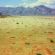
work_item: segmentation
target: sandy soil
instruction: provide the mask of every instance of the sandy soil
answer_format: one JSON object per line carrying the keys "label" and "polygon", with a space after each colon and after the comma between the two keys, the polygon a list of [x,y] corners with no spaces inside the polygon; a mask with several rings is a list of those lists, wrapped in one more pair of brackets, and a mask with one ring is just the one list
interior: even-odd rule
{"label": "sandy soil", "polygon": [[17,17],[12,17],[0,18],[0,55],[55,55],[55,17],[51,17],[37,16],[21,16],[23,17],[19,16],[15,16]]}

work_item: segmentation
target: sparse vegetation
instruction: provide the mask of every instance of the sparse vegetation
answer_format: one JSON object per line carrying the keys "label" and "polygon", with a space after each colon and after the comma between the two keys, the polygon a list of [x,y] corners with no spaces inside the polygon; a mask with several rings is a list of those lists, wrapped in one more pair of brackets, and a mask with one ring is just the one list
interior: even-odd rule
{"label": "sparse vegetation", "polygon": [[5,18],[9,16],[7,15],[3,15],[0,11],[0,18]]}
{"label": "sparse vegetation", "polygon": [[[53,18],[53,17],[49,17],[47,18],[49,19],[44,19],[47,17],[43,16],[13,16],[15,17],[7,16],[9,17],[5,17],[5,19],[0,19],[0,55],[15,55],[13,54],[18,55],[43,55],[41,54],[46,55],[55,55],[55,50],[52,49],[55,49],[55,38],[54,40],[55,36],[55,22]],[[52,18],[53,19],[50,19],[48,18]],[[0,15],[2,15],[1,13]],[[54,54],[51,54],[52,53]]]}

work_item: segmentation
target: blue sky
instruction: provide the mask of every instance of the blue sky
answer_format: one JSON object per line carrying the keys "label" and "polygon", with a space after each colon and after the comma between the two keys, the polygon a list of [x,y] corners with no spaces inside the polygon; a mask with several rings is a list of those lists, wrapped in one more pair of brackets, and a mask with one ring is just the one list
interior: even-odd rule
{"label": "blue sky", "polygon": [[12,7],[21,6],[28,7],[32,7],[40,5],[44,5],[52,8],[55,8],[55,0],[0,0],[0,6]]}
{"label": "blue sky", "polygon": [[36,0],[0,0],[0,4],[3,5],[19,5],[21,2],[21,4],[25,2],[26,3],[32,3],[38,1]]}

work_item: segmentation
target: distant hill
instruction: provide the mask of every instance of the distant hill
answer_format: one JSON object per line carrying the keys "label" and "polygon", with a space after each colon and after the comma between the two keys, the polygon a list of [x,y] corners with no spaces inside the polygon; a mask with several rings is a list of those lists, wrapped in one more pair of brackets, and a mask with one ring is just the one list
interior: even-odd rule
{"label": "distant hill", "polygon": [[22,7],[15,7],[17,8],[13,7],[0,7],[0,15],[2,12],[2,15],[12,15],[10,16],[17,15],[21,15],[22,17],[22,15],[26,16],[33,15],[47,15],[45,16],[51,15],[55,15],[55,9],[52,9],[42,5],[39,6],[31,8],[29,6],[28,8]]}

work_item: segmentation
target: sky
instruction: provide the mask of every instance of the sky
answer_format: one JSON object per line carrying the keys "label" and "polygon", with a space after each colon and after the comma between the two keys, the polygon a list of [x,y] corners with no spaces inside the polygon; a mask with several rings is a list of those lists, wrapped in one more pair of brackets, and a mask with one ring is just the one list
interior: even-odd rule
{"label": "sky", "polygon": [[51,8],[55,8],[55,0],[0,0],[0,6],[7,7],[15,7],[19,6],[28,7],[32,7],[42,5],[44,5]]}

